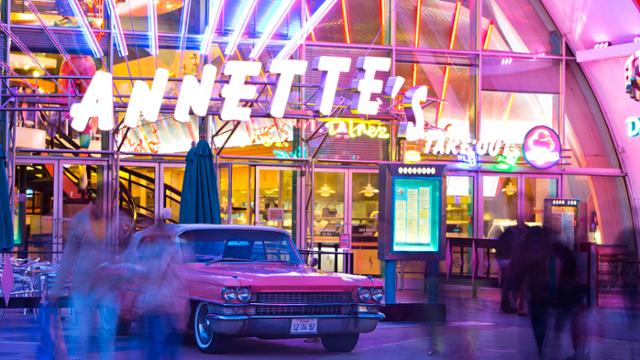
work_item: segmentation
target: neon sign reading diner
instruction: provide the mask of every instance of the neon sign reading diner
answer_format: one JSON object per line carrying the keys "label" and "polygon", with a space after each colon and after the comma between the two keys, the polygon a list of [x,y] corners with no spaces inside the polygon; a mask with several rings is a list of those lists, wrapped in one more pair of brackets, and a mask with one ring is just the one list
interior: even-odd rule
{"label": "neon sign reading diner", "polygon": [[[391,58],[365,56],[358,58],[356,65],[357,70],[356,77],[352,82],[353,98],[350,105],[351,111],[357,114],[373,116],[379,112],[379,102],[371,97],[377,94],[394,97],[398,94],[405,80],[402,76],[389,77],[385,83],[375,78],[377,72],[389,72],[391,65]],[[223,100],[219,118],[224,121],[250,121],[252,108],[241,106],[241,102],[254,99],[257,94],[257,85],[246,84],[247,77],[255,77],[260,75],[262,63],[255,61],[226,61],[220,72],[228,77],[228,81],[222,86],[220,94]],[[98,117],[98,128],[103,131],[111,131],[114,127],[113,102],[113,78],[109,72],[97,71],[81,101],[72,105],[70,112],[73,129],[83,131],[91,117]],[[124,125],[131,128],[137,128],[141,114],[144,121],[155,122],[158,118],[169,76],[169,70],[158,68],[150,88],[145,81],[135,80],[124,119]],[[188,74],[183,77],[173,117],[176,121],[185,122],[189,121],[190,111],[199,116],[206,116],[218,73],[217,66],[206,64],[203,69],[200,81],[194,76]],[[267,72],[276,76],[276,86],[268,113],[275,118],[283,118],[295,76],[305,74],[309,63],[304,60],[295,60],[273,59],[266,68]],[[322,56],[315,59],[311,69],[322,72],[319,97],[314,109],[325,116],[332,112],[340,75],[349,71],[351,66],[351,58],[327,56]],[[403,98],[408,120],[412,122],[408,124],[408,138],[420,139],[424,134],[425,118],[420,104],[427,100],[427,87],[422,85],[410,88]]]}
{"label": "neon sign reading diner", "polygon": [[385,139],[389,139],[390,135],[388,131],[388,127],[382,123],[374,121],[349,118],[335,118],[325,122],[328,129],[328,134],[331,136],[342,136],[350,138],[356,138],[365,136],[370,138]]}

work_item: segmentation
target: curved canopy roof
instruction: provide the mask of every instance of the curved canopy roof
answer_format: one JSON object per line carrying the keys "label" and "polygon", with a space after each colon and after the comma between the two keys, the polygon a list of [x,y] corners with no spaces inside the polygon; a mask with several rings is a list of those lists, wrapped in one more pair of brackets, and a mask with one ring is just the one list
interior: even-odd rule
{"label": "curved canopy roof", "polygon": [[[568,45],[576,56],[578,62],[583,70],[603,112],[613,138],[622,168],[628,176],[630,194],[634,208],[640,209],[640,162],[636,157],[640,152],[640,138],[627,136],[626,119],[630,117],[640,117],[640,103],[630,98],[625,92],[625,63],[629,56],[640,49],[640,38],[634,41],[640,34],[640,2],[633,0],[604,1],[600,0],[541,0],[558,28],[565,36]],[[606,47],[594,49],[594,45],[605,42],[611,43]]]}

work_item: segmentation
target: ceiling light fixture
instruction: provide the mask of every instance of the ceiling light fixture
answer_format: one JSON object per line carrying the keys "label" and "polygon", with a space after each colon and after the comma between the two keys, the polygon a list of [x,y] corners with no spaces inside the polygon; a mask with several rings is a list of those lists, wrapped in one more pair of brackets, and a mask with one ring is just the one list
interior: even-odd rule
{"label": "ceiling light fixture", "polygon": [[329,186],[325,184],[317,191],[318,194],[323,197],[328,197],[337,192],[334,190]]}
{"label": "ceiling light fixture", "polygon": [[368,182],[366,186],[362,187],[360,192],[359,193],[368,198],[372,197],[378,193],[379,191],[378,189],[372,186],[371,181],[371,174],[368,174]]}
{"label": "ceiling light fixture", "polygon": [[594,49],[603,49],[608,47],[612,44],[608,41],[604,41],[606,42],[599,42],[594,45]]}

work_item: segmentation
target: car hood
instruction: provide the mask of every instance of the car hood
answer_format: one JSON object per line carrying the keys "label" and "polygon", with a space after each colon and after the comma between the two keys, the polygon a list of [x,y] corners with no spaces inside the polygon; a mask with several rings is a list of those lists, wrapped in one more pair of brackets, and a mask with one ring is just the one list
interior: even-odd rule
{"label": "car hood", "polygon": [[340,273],[323,272],[305,265],[261,262],[245,263],[222,262],[210,264],[199,263],[186,265],[192,274],[196,273],[201,277],[207,278],[211,281],[218,282],[225,286],[249,286],[256,291],[264,290],[275,291],[319,291],[335,291],[351,289],[356,286],[382,286],[381,282],[367,277]]}

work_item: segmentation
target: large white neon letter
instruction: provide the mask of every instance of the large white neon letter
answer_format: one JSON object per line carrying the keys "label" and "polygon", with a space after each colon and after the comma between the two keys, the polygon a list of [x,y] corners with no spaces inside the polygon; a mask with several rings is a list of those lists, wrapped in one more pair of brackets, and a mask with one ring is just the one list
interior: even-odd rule
{"label": "large white neon letter", "polygon": [[393,100],[398,94],[402,87],[405,81],[405,78],[401,76],[396,76],[392,77],[389,77],[386,84],[384,91],[384,94],[389,97]]}
{"label": "large white neon letter", "polygon": [[257,92],[257,87],[254,85],[245,85],[246,76],[259,76],[262,62],[248,61],[228,61],[223,67],[223,74],[230,76],[229,83],[224,86],[221,91],[221,96],[225,99],[220,114],[221,119],[225,121],[233,120],[250,121],[251,108],[241,107],[239,105],[240,100],[250,100],[254,98]]}
{"label": "large white neon letter", "polygon": [[269,63],[267,71],[277,75],[277,83],[275,93],[274,93],[270,109],[270,115],[276,118],[281,118],[284,114],[291,90],[295,75],[303,75],[307,69],[308,63],[304,60],[274,60]]}
{"label": "large white neon letter", "polygon": [[194,114],[201,116],[206,115],[215,82],[217,72],[217,68],[210,64],[206,64],[203,69],[201,82],[199,82],[195,76],[189,75],[184,75],[181,85],[179,94],[174,113],[174,119],[181,122],[189,122],[189,110],[192,109]]}
{"label": "large white neon letter", "polygon": [[151,88],[143,81],[135,81],[131,94],[124,120],[124,124],[131,128],[136,128],[139,123],[140,113],[142,113],[144,119],[151,122],[157,121],[163,99],[165,89],[168,82],[169,75],[169,71],[162,68],[157,68]]}
{"label": "large white neon letter", "polygon": [[382,92],[384,84],[382,80],[375,79],[376,72],[381,71],[389,71],[391,64],[391,58],[373,57],[359,57],[357,61],[357,67],[358,71],[356,77],[352,82],[352,88],[357,90],[358,92],[354,94],[350,108],[359,114],[370,115],[375,115],[378,113],[379,103],[371,100],[371,95]]}
{"label": "large white neon letter", "polygon": [[73,119],[71,123],[72,128],[78,131],[84,131],[88,123],[90,117],[98,117],[98,128],[103,131],[108,131],[112,130],[114,126],[113,109],[113,89],[112,76],[109,72],[97,71],[94,75],[80,103],[73,104],[70,109],[70,115]]}
{"label": "large white neon letter", "polygon": [[329,115],[333,108],[340,73],[344,72],[348,72],[351,64],[351,59],[343,57],[322,56],[314,60],[313,69],[316,70],[323,71],[320,88],[322,93],[320,103],[315,105],[315,110],[319,110],[320,114]]}
{"label": "large white neon letter", "polygon": [[408,90],[403,101],[405,105],[411,106],[406,110],[407,120],[406,139],[409,141],[415,141],[424,137],[425,129],[425,123],[424,114],[422,109],[421,102],[425,102],[427,98],[428,89],[425,85],[413,87]]}

